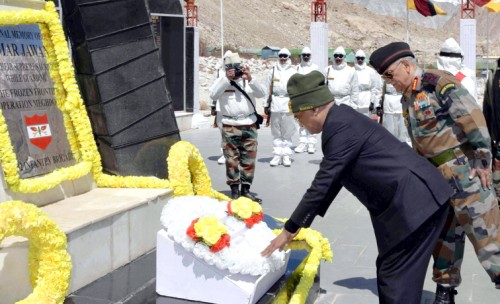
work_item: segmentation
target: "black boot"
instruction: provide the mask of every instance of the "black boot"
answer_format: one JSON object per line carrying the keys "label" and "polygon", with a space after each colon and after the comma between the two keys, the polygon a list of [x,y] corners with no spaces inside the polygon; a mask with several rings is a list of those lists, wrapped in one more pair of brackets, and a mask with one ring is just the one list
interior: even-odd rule
{"label": "black boot", "polygon": [[262,199],[258,198],[252,194],[250,192],[250,185],[246,184],[242,184],[241,187],[241,196],[247,197],[248,198],[256,202],[261,203],[262,201]]}
{"label": "black boot", "polygon": [[455,304],[454,298],[457,293],[457,291],[453,288],[455,287],[445,287],[441,285],[438,284],[437,287],[435,295],[435,299],[433,303],[434,304]]}
{"label": "black boot", "polygon": [[240,197],[239,186],[238,184],[235,184],[230,186],[231,190],[231,197],[232,199],[236,199]]}

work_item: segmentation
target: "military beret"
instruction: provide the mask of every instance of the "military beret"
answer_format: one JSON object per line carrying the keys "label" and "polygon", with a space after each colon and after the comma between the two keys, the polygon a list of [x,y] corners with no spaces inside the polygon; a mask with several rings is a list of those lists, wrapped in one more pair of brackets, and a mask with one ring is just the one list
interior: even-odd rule
{"label": "military beret", "polygon": [[325,83],[324,75],[318,71],[313,71],[304,75],[296,73],[288,80],[287,89],[290,99],[289,108],[294,113],[309,110],[326,104],[334,100],[334,97]]}
{"label": "military beret", "polygon": [[393,42],[376,50],[371,54],[370,59],[370,65],[380,74],[384,73],[385,70],[393,63],[397,60],[401,58],[410,56],[415,57],[408,44],[404,42]]}

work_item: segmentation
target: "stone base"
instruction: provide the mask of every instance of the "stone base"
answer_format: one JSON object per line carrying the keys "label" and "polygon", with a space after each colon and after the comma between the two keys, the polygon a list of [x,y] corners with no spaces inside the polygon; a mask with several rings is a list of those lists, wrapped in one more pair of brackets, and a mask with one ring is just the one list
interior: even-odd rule
{"label": "stone base", "polygon": [[[68,250],[71,256],[73,266],[69,292],[75,291],[152,250],[156,245],[156,233],[161,227],[159,215],[170,196],[172,189],[152,189],[98,188],[84,194],[72,197],[40,208],[49,215],[67,235],[68,243]],[[26,297],[33,291],[29,281],[27,256],[29,243],[26,239],[19,237],[8,237],[2,243],[0,249],[0,303],[13,303]]]}

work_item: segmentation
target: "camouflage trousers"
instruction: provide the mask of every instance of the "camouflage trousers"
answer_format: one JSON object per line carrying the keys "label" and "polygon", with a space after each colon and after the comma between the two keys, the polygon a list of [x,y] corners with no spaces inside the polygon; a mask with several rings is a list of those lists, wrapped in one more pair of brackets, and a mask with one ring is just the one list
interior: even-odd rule
{"label": "camouflage trousers", "polygon": [[234,126],[224,124],[222,128],[223,150],[224,157],[226,158],[226,176],[228,185],[240,184],[247,184],[251,185],[254,177],[256,155],[257,153],[257,140],[258,134],[255,124],[242,126]]}
{"label": "camouflage trousers", "polygon": [[441,165],[438,169],[456,191],[450,200],[450,211],[445,225],[433,253],[434,260],[433,279],[438,284],[455,287],[461,283],[461,277],[460,270],[464,254],[465,236],[469,238],[474,248],[477,258],[492,280],[500,274],[500,212],[494,189],[483,191],[479,178],[475,177],[469,180],[470,168],[467,158],[463,156]]}

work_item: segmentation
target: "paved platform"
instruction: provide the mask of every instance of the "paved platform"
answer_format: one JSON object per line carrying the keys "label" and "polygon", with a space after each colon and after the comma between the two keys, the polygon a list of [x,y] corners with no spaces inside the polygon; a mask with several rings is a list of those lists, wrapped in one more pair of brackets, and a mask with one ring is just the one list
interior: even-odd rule
{"label": "paved platform", "polygon": [[[333,203],[324,218],[317,217],[312,226],[329,238],[334,255],[332,263],[322,263],[321,268],[321,287],[323,291],[315,304],[373,304],[378,303],[375,262],[377,254],[375,239],[368,212],[353,195],[343,189]],[[276,217],[289,217],[313,179],[322,157],[318,142],[316,154],[294,154],[291,167],[270,167],[269,162],[272,157],[272,136],[269,128],[262,128],[259,132],[259,143],[255,179],[251,190],[263,199],[263,209],[266,214]],[[500,304],[500,290],[496,290],[478,261],[468,240],[462,270],[463,283],[458,290],[459,294],[456,298],[456,303],[493,304]],[[225,165],[217,165],[217,159],[221,156],[219,129],[207,128],[181,132],[181,139],[193,143],[199,150],[204,159],[211,177],[213,188],[229,195],[229,188],[225,183]],[[435,286],[431,279],[431,269],[429,268],[425,283],[422,304],[432,304]],[[297,136],[293,142],[299,142]]]}

